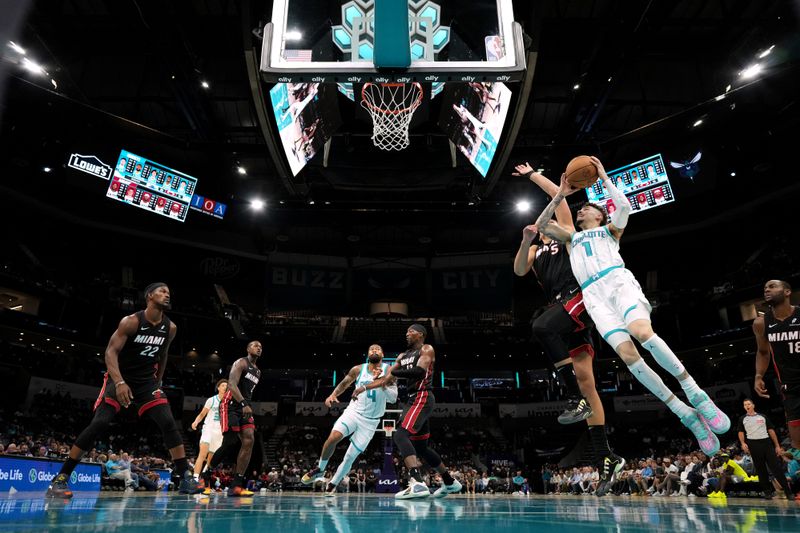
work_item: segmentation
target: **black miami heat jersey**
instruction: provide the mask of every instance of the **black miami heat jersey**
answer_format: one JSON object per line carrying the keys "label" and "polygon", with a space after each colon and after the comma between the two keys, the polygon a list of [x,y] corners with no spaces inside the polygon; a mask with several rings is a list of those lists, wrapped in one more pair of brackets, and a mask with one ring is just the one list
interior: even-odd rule
{"label": "black miami heat jersey", "polygon": [[[424,376],[420,379],[409,381],[407,387],[409,399],[413,399],[418,393],[432,390],[433,363],[431,363]],[[421,355],[421,349],[410,349],[396,357],[396,363],[403,369],[411,369],[418,366],[418,362]]]}
{"label": "black miami heat jersey", "polygon": [[764,315],[765,329],[765,335],[769,343],[775,369],[781,383],[788,386],[800,385],[800,307],[794,305],[792,315],[781,321],[776,319],[771,309]]}
{"label": "black miami heat jersey", "polygon": [[138,322],[135,334],[128,338],[118,356],[119,368],[124,380],[131,381],[145,381],[155,377],[161,357],[166,353],[169,337],[171,321],[164,314],[160,323],[154,325],[146,319],[144,309],[134,314]]}
{"label": "black miami heat jersey", "polygon": [[237,386],[244,399],[250,401],[252,398],[253,391],[260,379],[261,371],[254,365],[250,361],[246,356],[244,359],[247,365],[247,368],[241,375]]}
{"label": "black miami heat jersey", "polygon": [[572,272],[569,255],[565,244],[552,240],[546,244],[539,239],[538,248],[532,265],[532,269],[542,287],[548,302],[552,303],[564,297],[568,297],[570,290],[577,288],[578,284]]}

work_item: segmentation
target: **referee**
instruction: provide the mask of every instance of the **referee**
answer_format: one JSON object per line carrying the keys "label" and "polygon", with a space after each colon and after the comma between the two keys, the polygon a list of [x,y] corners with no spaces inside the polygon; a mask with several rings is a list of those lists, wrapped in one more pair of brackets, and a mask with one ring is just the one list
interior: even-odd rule
{"label": "referee", "polygon": [[739,418],[738,427],[738,436],[743,451],[750,454],[762,488],[764,498],[771,500],[774,490],[769,481],[768,468],[785,492],[787,499],[792,500],[794,496],[787,482],[780,457],[783,451],[778,440],[773,424],[765,415],[756,412],[754,402],[750,399],[744,399],[743,406],[746,413]]}

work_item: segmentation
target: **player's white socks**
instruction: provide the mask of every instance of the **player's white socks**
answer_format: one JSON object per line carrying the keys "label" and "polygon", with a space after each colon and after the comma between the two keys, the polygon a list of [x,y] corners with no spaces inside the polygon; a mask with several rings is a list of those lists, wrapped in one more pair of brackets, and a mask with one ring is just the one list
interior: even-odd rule
{"label": "player's white socks", "polygon": [[671,411],[681,418],[691,413],[692,409],[674,395],[672,391],[665,385],[663,381],[647,364],[641,357],[635,362],[628,367],[633,376],[651,392],[669,407]]}
{"label": "player's white socks", "polygon": [[349,472],[360,453],[351,442],[347,450],[341,463],[330,481],[334,486],[338,486],[341,482],[346,474]]}
{"label": "player's white socks", "polygon": [[[660,366],[669,372],[674,376],[677,377],[685,372],[684,366],[664,340],[654,334],[649,340],[642,342],[642,346],[652,353],[653,356]],[[691,398],[703,392],[692,377],[687,373],[686,377],[679,381],[688,398]]]}
{"label": "player's white socks", "polygon": [[329,460],[320,458],[318,463],[318,467],[320,471],[324,472]]}

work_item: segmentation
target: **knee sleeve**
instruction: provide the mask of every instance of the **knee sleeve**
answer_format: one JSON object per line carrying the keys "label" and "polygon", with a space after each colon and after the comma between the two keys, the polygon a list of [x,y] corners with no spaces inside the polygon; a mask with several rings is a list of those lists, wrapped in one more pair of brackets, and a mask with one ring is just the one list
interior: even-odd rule
{"label": "knee sleeve", "polygon": [[415,448],[410,439],[410,434],[407,429],[403,428],[394,431],[393,440],[403,458],[410,456],[416,455]]}
{"label": "knee sleeve", "polygon": [[183,444],[183,440],[177,426],[168,404],[161,404],[148,409],[146,412],[161,430],[164,440],[165,445],[167,449],[171,449]]}
{"label": "knee sleeve", "polygon": [[98,407],[91,422],[81,433],[75,441],[75,446],[84,451],[91,450],[100,435],[105,430],[116,415],[116,410],[110,405],[102,402]]}

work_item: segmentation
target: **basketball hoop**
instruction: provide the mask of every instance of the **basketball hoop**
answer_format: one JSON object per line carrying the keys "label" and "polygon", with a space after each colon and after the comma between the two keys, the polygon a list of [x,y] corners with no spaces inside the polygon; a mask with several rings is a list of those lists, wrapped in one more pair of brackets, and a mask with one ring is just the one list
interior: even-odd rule
{"label": "basketball hoop", "polygon": [[387,426],[382,427],[386,437],[386,438],[391,439],[392,435],[395,430],[395,426],[391,425]]}
{"label": "basketball hoop", "polygon": [[395,83],[367,83],[363,85],[361,106],[371,114],[373,122],[373,132],[372,139],[375,146],[386,151],[405,149],[409,144],[409,125],[415,111],[422,102],[423,92],[421,84],[416,82],[411,84]]}

